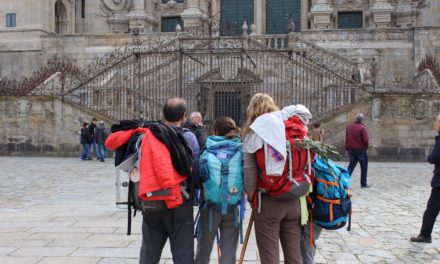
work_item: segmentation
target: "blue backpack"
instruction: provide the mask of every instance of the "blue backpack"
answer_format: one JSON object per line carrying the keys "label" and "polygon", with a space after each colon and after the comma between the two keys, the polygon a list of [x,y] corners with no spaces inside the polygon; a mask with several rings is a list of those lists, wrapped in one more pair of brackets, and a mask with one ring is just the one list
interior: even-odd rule
{"label": "blue backpack", "polygon": [[334,230],[341,228],[348,222],[347,230],[350,231],[351,225],[351,191],[349,190],[350,182],[350,175],[345,167],[339,165],[329,160],[325,160],[316,155],[313,166],[315,174],[313,197],[313,218],[315,223],[325,229]]}
{"label": "blue backpack", "polygon": [[240,138],[226,139],[222,136],[209,136],[203,149],[199,159],[200,171],[200,176],[202,181],[204,202],[209,206],[213,206],[220,210],[224,216],[229,210],[238,206],[242,200],[243,190],[243,159],[242,144]]}

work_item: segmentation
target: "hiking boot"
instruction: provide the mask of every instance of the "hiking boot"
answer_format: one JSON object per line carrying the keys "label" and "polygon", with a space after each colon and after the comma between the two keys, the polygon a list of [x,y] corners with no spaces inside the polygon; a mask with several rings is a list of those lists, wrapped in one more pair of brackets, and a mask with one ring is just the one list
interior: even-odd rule
{"label": "hiking boot", "polygon": [[432,238],[430,237],[425,237],[419,234],[417,237],[411,237],[410,240],[412,242],[429,243],[432,243]]}

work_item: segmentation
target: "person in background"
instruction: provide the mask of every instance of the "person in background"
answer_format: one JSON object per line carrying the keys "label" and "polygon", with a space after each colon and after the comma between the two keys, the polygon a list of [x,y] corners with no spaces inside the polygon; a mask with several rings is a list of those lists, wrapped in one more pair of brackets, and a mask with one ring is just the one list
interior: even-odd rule
{"label": "person in background", "polygon": [[101,159],[99,152],[97,150],[97,146],[95,136],[97,125],[97,118],[94,117],[88,128],[89,132],[89,141],[91,145],[91,147],[89,151],[89,155],[90,159],[92,157],[91,152],[93,146],[93,150],[98,161],[99,160]]}
{"label": "person in background", "polygon": [[[191,113],[188,121],[184,123],[183,128],[189,129],[196,137],[199,145],[199,149],[202,150],[205,145],[206,137],[204,127],[202,121],[202,116],[200,112],[196,111],[195,111]],[[194,206],[199,206],[200,204],[200,190],[199,188],[195,188],[194,193],[195,193],[194,200]]]}
{"label": "person in background", "polygon": [[95,141],[97,145],[97,152],[98,150],[97,156],[99,156],[101,162],[105,162],[106,153],[106,149],[104,143],[105,143],[106,135],[106,129],[104,123],[104,121],[100,121],[98,126],[95,130]]}
{"label": "person in background", "polygon": [[440,211],[440,113],[435,120],[435,129],[438,134],[435,138],[435,144],[433,149],[427,159],[428,162],[435,165],[433,175],[431,182],[431,194],[428,201],[426,210],[424,211],[422,226],[419,235],[415,237],[411,237],[410,240],[413,242],[431,243],[432,239],[431,235],[437,217]]}
{"label": "person in background", "polygon": [[324,129],[321,128],[321,123],[319,122],[317,122],[313,124],[313,127],[311,133],[310,132],[312,140],[315,141],[323,142]]}
{"label": "person in background", "polygon": [[202,116],[200,112],[196,111],[190,114],[190,118],[189,119],[183,126],[183,127],[188,129],[192,132],[193,132],[196,137],[199,144],[200,150],[204,147],[206,139],[204,127],[202,121]]}
{"label": "person in background", "polygon": [[349,163],[348,170],[351,176],[358,162],[360,163],[361,171],[361,187],[366,188],[371,187],[367,183],[368,159],[368,155],[367,151],[369,146],[369,137],[367,128],[362,122],[364,118],[363,113],[358,113],[355,118],[355,121],[351,124],[347,126],[346,131],[345,149],[348,153],[349,157]]}
{"label": "person in background", "polygon": [[88,126],[89,124],[88,122],[84,122],[80,133],[80,143],[82,146],[82,152],[80,158],[80,160],[84,161],[87,160],[91,160],[91,158],[89,156],[90,151],[89,134]]}

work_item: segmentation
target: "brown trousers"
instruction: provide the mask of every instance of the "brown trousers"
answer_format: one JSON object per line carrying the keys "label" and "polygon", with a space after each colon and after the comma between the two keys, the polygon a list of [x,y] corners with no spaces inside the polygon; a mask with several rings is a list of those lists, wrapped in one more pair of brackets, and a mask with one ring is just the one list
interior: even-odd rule
{"label": "brown trousers", "polygon": [[280,264],[279,253],[279,243],[280,241],[283,251],[285,264],[302,264],[301,247],[300,249],[301,233],[300,215],[301,213],[299,199],[289,200],[280,200],[265,196],[262,196],[261,211],[259,215],[255,209],[254,212],[256,240],[261,261],[261,264]]}

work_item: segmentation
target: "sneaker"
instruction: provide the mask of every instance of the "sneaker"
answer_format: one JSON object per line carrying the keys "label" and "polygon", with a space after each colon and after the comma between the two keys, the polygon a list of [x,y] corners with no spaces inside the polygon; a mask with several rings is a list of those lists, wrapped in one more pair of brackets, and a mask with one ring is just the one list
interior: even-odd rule
{"label": "sneaker", "polygon": [[90,157],[89,157],[84,160],[94,160]]}
{"label": "sneaker", "polygon": [[423,236],[419,234],[417,237],[411,237],[410,240],[412,242],[429,243],[432,243],[432,238],[430,237],[423,237]]}
{"label": "sneaker", "polygon": [[361,188],[370,188],[372,186],[370,185],[363,185],[365,186],[361,186]]}
{"label": "sneaker", "polygon": [[101,159],[100,158],[100,162],[105,162],[105,160]]}

